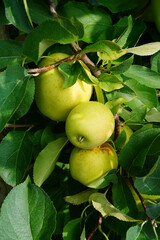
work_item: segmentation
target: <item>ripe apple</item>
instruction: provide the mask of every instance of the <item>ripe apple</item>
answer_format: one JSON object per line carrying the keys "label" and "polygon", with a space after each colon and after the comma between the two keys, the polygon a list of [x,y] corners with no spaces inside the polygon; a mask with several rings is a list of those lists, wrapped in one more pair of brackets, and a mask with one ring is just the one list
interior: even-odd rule
{"label": "ripe apple", "polygon": [[97,180],[103,177],[108,174],[110,170],[115,169],[117,169],[118,165],[118,160],[117,155],[115,151],[111,145],[107,143],[95,148],[87,150],[88,149],[82,149],[75,147],[72,151],[70,157],[69,163],[71,176],[76,180],[83,184],[87,186],[96,180]]}
{"label": "ripe apple", "polygon": [[99,102],[93,101],[88,101],[90,102],[81,103],[71,110],[66,120],[65,131],[66,129],[66,134],[71,143],[77,147],[84,149],[91,149],[100,145],[107,141],[112,134],[114,130],[115,124],[114,117],[112,113],[109,108],[105,105]]}
{"label": "ripe apple", "polygon": [[[92,94],[92,85],[86,83],[78,79],[74,85],[68,88],[63,88],[64,79],[63,75],[59,71],[57,67],[42,73],[35,78],[35,97],[36,103],[41,113],[51,119],[57,121],[65,121],[68,114],[71,110],[73,108],[80,103],[83,102],[89,101]],[[68,55],[64,53],[55,53],[49,56],[51,57],[43,59],[38,67],[42,67],[50,65],[64,58],[68,57]]]}

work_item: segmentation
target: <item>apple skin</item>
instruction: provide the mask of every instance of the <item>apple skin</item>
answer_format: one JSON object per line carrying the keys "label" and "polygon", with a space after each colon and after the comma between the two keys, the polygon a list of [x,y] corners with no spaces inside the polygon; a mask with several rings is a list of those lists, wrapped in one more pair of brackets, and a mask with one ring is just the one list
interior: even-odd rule
{"label": "apple skin", "polygon": [[[35,78],[35,98],[37,106],[41,113],[51,119],[57,121],[65,121],[68,115],[72,108],[79,104],[79,103],[89,101],[92,94],[92,85],[86,83],[78,79],[74,85],[68,88],[63,88],[64,78],[62,74],[58,70],[58,68],[54,68],[42,73]],[[50,55],[50,58],[46,58],[39,63],[39,67],[47,66],[69,56],[64,53],[55,53]]]}
{"label": "apple skin", "polygon": [[88,150],[75,147],[72,151],[70,157],[69,163],[71,176],[76,180],[86,186],[90,185],[93,182],[108,174],[110,170],[115,169],[117,169],[118,165],[118,160],[117,155],[115,151],[111,145],[107,143],[104,144],[96,148]]}
{"label": "apple skin", "polygon": [[66,129],[66,134],[71,143],[75,146],[84,149],[91,149],[96,147],[99,146],[104,143],[109,139],[113,132],[115,127],[115,122],[113,114],[107,106],[99,102],[94,101],[90,101],[88,102],[82,103],[76,106],[69,114],[66,120],[65,131]]}

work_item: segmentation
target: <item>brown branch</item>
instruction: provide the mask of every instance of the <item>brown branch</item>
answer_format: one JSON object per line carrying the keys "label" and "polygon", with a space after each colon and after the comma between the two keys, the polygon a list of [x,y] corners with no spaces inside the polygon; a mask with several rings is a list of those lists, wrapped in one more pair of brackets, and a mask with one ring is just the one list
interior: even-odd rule
{"label": "brown branch", "polygon": [[4,127],[7,128],[25,128],[28,127],[26,128],[31,127],[35,125],[32,124],[8,124]]}
{"label": "brown branch", "polygon": [[88,238],[87,239],[87,240],[91,240],[91,239],[97,230],[98,228],[102,223],[102,217],[100,216],[96,225],[92,232],[90,234]]}
{"label": "brown branch", "polygon": [[147,218],[147,220],[149,220],[154,227],[157,227],[157,224],[154,219],[151,218],[147,215],[146,210],[146,206],[143,198],[137,189],[134,185],[133,179],[131,178],[129,178],[130,183],[135,192],[139,198],[141,202],[143,208]]}
{"label": "brown branch", "polygon": [[64,62],[68,62],[76,58],[76,55],[72,55],[72,56],[62,59],[59,61],[55,63],[48,66],[43,67],[41,68],[27,69],[27,71],[29,74],[34,73],[41,73],[49,70],[54,68],[58,66],[62,63]]}
{"label": "brown branch", "polygon": [[118,137],[120,134],[120,127],[121,125],[118,114],[116,113],[114,117],[115,119],[115,128],[114,137],[113,141],[115,141]]}
{"label": "brown branch", "polygon": [[56,21],[58,20],[58,15],[56,11],[55,5],[53,0],[47,0],[48,4],[50,8],[50,11]]}

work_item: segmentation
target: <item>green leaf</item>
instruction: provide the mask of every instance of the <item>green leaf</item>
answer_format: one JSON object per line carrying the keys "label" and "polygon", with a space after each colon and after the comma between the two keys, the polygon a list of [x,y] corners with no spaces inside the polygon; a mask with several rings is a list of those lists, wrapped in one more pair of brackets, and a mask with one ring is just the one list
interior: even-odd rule
{"label": "green leaf", "polygon": [[47,4],[42,0],[27,0],[30,16],[31,16],[31,20],[35,23],[39,24],[45,21],[49,20],[53,20],[53,17],[51,13]]}
{"label": "green leaf", "polygon": [[160,190],[159,186],[160,182],[160,159],[159,159],[157,164],[156,167],[152,173],[142,178],[136,178],[135,182],[135,186],[140,193],[150,195],[160,195]]}
{"label": "green leaf", "polygon": [[80,238],[81,222],[81,218],[75,218],[77,219],[70,220],[65,226],[63,230],[63,240],[79,240]]}
{"label": "green leaf", "polygon": [[112,72],[110,73],[117,74],[121,74],[127,71],[132,64],[133,62],[133,56],[132,56],[127,59],[123,61],[122,62],[122,63],[116,65],[112,67],[111,67],[110,71]]}
{"label": "green leaf", "polygon": [[124,213],[134,218],[136,218],[138,212],[136,204],[130,189],[129,188],[127,184],[125,179],[124,178],[120,176],[116,184],[114,183],[112,187],[112,198],[114,206],[120,210]]}
{"label": "green leaf", "polygon": [[5,136],[0,144],[0,175],[5,182],[9,185],[14,186],[20,183],[22,180],[24,176],[26,170],[31,160],[32,154],[32,146],[33,144],[31,140],[31,135],[29,132],[21,131],[13,131],[8,133],[6,137]]}
{"label": "green leaf", "polygon": [[149,110],[146,115],[146,120],[149,122],[160,122],[160,111],[157,110],[159,109],[153,108]]}
{"label": "green leaf", "polygon": [[116,183],[117,181],[116,170],[111,170],[107,175],[89,184],[88,187],[97,189],[101,189],[107,187],[112,181],[112,183]]}
{"label": "green leaf", "polygon": [[96,210],[100,212],[104,218],[109,217],[107,216],[112,216],[119,219],[119,220],[129,222],[135,222],[139,220],[134,219],[127,215],[122,212],[113,206],[107,199],[104,194],[100,193],[93,193],[90,197],[90,201],[92,201],[93,206]]}
{"label": "green leaf", "polygon": [[[133,134],[129,141],[126,145],[121,151],[119,155],[119,162],[122,167],[132,175],[134,176],[138,176],[140,175],[145,173],[145,161],[147,165],[147,155],[150,148],[155,140],[160,134],[160,129],[158,128],[154,128],[156,129],[148,129],[144,131],[136,132],[136,134]],[[152,159],[149,163],[151,164],[150,166],[150,170],[152,165],[153,168],[153,166],[155,162]],[[154,157],[155,161],[156,160],[158,159]]]}
{"label": "green leaf", "polygon": [[15,113],[14,114],[11,120],[11,121],[19,119],[25,115],[29,110],[31,106],[32,102],[33,104],[35,89],[35,83],[34,78],[30,78],[27,83],[26,89],[23,100],[22,101],[19,107]]}
{"label": "green leaf", "polygon": [[17,65],[11,65],[5,71],[0,74],[0,132],[1,132],[18,108],[22,102],[24,97],[28,80],[25,76],[27,74],[24,68],[21,67]]}
{"label": "green leaf", "polygon": [[100,3],[104,6],[108,8],[111,12],[116,13],[123,11],[129,10],[135,8],[137,5],[138,7],[139,1],[137,0],[130,0],[129,2],[126,0],[120,0],[122,1],[116,0],[112,1],[108,0],[98,0],[99,4]]}
{"label": "green leaf", "polygon": [[145,118],[146,113],[147,109],[147,107],[143,105],[141,106],[136,108],[132,111],[131,111],[129,120],[128,121],[130,122],[134,122],[141,123]]}
{"label": "green leaf", "polygon": [[61,26],[60,23],[53,20],[49,20],[47,21],[46,21],[41,24],[30,33],[26,38],[24,42],[23,54],[27,56],[27,57],[36,62],[41,56],[47,48],[56,43],[65,44],[67,44],[77,40],[77,35],[74,35],[68,28],[68,30]]}
{"label": "green leaf", "polygon": [[128,78],[136,79],[140,84],[147,86],[151,88],[160,88],[160,83],[159,78],[160,80],[160,74],[154,71],[149,69],[149,68],[139,65],[133,65],[124,73],[124,77],[125,76]]}
{"label": "green leaf", "polygon": [[91,194],[95,193],[97,190],[93,189],[88,189],[86,190],[74,195],[67,196],[64,198],[66,202],[70,203],[74,205],[79,205],[88,201]]}
{"label": "green leaf", "polygon": [[58,67],[58,70],[61,72],[65,79],[63,86],[63,88],[67,88],[70,87],[75,84],[76,81],[78,77],[82,70],[81,65],[77,62],[73,63],[75,64],[69,65],[70,64],[63,62],[65,63],[61,63]]}
{"label": "green leaf", "polygon": [[41,151],[36,159],[33,170],[33,178],[36,185],[41,186],[46,179],[47,179],[54,169],[56,164],[56,162],[61,152],[61,151],[66,144],[68,140],[66,137],[63,138],[63,137],[51,142]]}
{"label": "green leaf", "polygon": [[147,235],[143,230],[142,227],[138,226],[134,226],[130,228],[129,228],[128,232],[127,230],[126,240],[150,240],[150,239]]}
{"label": "green leaf", "polygon": [[9,22],[13,24],[14,26],[20,30],[28,33],[32,31],[32,27],[29,20],[25,10],[24,4],[23,0],[17,0],[11,1],[9,0],[5,0],[4,2],[5,6],[6,16]]}
{"label": "green leaf", "polygon": [[[66,17],[70,18],[74,17],[83,24],[84,32],[84,34],[81,40],[88,43],[92,43],[99,40],[104,39],[110,39],[110,37],[112,29],[112,21],[110,16],[106,11],[101,8],[97,7],[92,7],[92,6],[85,3],[79,2],[70,1],[65,4],[61,10],[60,14],[62,14]],[[95,26],[99,26],[97,27],[95,29]]]}
{"label": "green leaf", "polygon": [[27,240],[37,240],[41,239],[50,240],[52,235],[55,230],[56,218],[56,211],[54,206],[52,202],[48,196],[43,190],[29,182],[31,181],[27,178],[25,182],[19,185],[12,189],[6,198],[3,204],[1,209],[0,222],[0,239],[7,240],[11,239],[14,240],[20,239]]}
{"label": "green leaf", "polygon": [[119,98],[127,100],[125,101],[130,101],[136,97],[136,95],[129,87],[125,86],[124,87],[118,90],[112,91],[114,92],[106,93],[106,98],[107,96],[108,100],[112,101],[111,100],[119,99]]}
{"label": "green leaf", "polygon": [[111,41],[107,40],[102,40],[90,45],[89,45],[82,50],[81,54],[85,54],[91,52],[98,52],[98,57],[106,61],[111,60],[109,61],[115,60],[119,58],[125,54],[126,54],[126,50],[125,49],[121,49],[121,47],[117,44]]}
{"label": "green leaf", "polygon": [[160,215],[160,203],[159,203],[157,204],[156,204],[149,206],[146,207],[146,212],[149,217],[153,219],[155,219],[159,217]]}
{"label": "green leaf", "polygon": [[113,75],[106,73],[101,73],[99,81],[99,86],[104,90],[108,92],[114,91],[114,90],[118,89],[123,88],[123,85],[121,81],[114,75]]}
{"label": "green leaf", "polygon": [[6,67],[7,66],[11,64],[17,64],[21,62],[22,50],[22,44],[21,42],[17,42],[13,40],[9,39],[0,39],[0,53],[1,51],[0,58],[0,68]]}
{"label": "green leaf", "polygon": [[152,55],[160,50],[160,42],[151,42],[153,43],[142,44],[144,45],[133,47],[134,48],[129,48],[127,49],[127,53],[131,53],[139,56],[148,56]]}
{"label": "green leaf", "polygon": [[125,46],[125,45],[130,34],[132,30],[133,26],[133,20],[131,16],[131,14],[128,18],[128,25],[124,31],[117,40],[116,43],[122,47]]}
{"label": "green leaf", "polygon": [[106,104],[110,109],[112,112],[114,116],[118,111],[120,107],[120,105],[126,102],[126,100],[122,98],[119,98],[111,101],[107,101]]}
{"label": "green leaf", "polygon": [[126,81],[125,80],[125,84],[135,92],[139,100],[149,108],[157,107],[158,102],[157,93],[156,95],[156,90],[139,82],[137,79],[130,79]]}
{"label": "green leaf", "polygon": [[158,52],[151,57],[151,70],[156,71],[154,72],[159,72],[160,74],[160,51]]}
{"label": "green leaf", "polygon": [[72,17],[70,20],[72,24],[75,28],[78,34],[79,38],[82,38],[84,34],[84,30],[83,25],[76,17]]}

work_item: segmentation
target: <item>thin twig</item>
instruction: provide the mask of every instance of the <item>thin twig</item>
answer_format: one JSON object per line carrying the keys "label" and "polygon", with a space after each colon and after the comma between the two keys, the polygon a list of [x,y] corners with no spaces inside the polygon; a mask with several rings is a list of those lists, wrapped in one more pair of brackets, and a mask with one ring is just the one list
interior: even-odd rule
{"label": "thin twig", "polygon": [[90,234],[88,238],[87,239],[87,240],[91,240],[91,239],[97,230],[98,228],[102,223],[102,217],[100,216],[96,225],[93,230]]}
{"label": "thin twig", "polygon": [[115,128],[114,137],[113,141],[115,141],[118,137],[120,134],[120,127],[121,125],[118,114],[116,113],[114,117],[115,121]]}
{"label": "thin twig", "polygon": [[150,221],[153,226],[156,227],[157,227],[157,224],[154,219],[150,218],[147,214],[146,210],[146,206],[143,198],[139,192],[134,185],[134,183],[132,179],[133,178],[129,178],[129,180],[135,192],[139,198],[140,200],[145,213],[148,221]]}
{"label": "thin twig", "polygon": [[76,57],[76,55],[71,55],[73,56],[70,56],[66,58],[62,59],[59,61],[55,63],[48,66],[43,67],[41,68],[27,69],[27,71],[29,74],[33,73],[31,74],[36,73],[41,73],[49,70],[54,68],[58,66],[62,63],[64,62],[68,62],[74,60]]}
{"label": "thin twig", "polygon": [[52,0],[47,0],[48,3],[50,8],[50,11],[56,21],[58,20],[58,15],[55,9],[56,9],[55,6],[54,1]]}

